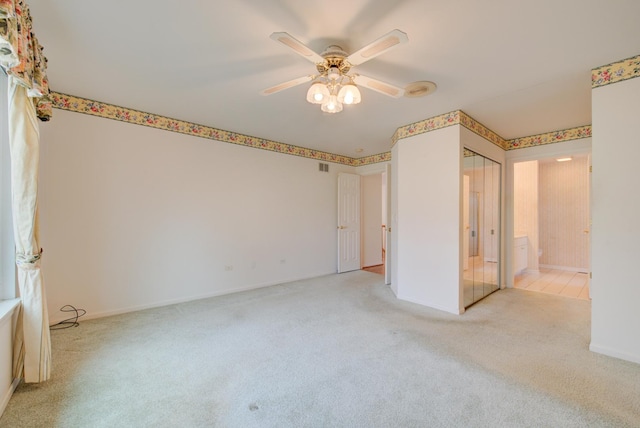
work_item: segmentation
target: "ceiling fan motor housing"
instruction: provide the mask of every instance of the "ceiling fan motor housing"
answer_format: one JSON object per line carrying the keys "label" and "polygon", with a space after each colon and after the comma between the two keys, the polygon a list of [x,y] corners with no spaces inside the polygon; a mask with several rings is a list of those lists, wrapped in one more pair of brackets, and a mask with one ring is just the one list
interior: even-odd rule
{"label": "ceiling fan motor housing", "polygon": [[330,45],[320,54],[326,61],[316,64],[317,69],[322,75],[326,75],[332,67],[336,67],[343,74],[348,73],[351,68],[351,64],[345,59],[348,55],[340,46],[334,45]]}

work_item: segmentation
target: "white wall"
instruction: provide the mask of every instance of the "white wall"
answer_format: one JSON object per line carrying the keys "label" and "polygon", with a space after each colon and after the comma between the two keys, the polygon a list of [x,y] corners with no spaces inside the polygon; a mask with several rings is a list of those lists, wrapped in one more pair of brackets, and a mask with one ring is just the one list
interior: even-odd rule
{"label": "white wall", "polygon": [[531,272],[539,272],[539,258],[538,254],[539,246],[539,206],[538,202],[539,166],[537,160],[530,161],[520,162],[513,165],[513,200],[514,236],[521,236],[526,235],[527,239],[527,270]]}
{"label": "white wall", "polygon": [[41,126],[42,144],[41,182],[41,221],[44,271],[47,280],[49,312],[53,321],[60,318],[59,308],[67,304],[86,309],[90,318],[197,298],[222,294],[302,278],[336,272],[337,172],[355,172],[353,168],[330,163],[330,173],[318,172],[318,161],[228,144],[70,112],[56,110],[54,120]]}
{"label": "white wall", "polygon": [[365,267],[378,265],[382,264],[382,184],[382,174],[374,174],[372,175],[366,175],[361,177],[361,191],[362,243],[361,247],[362,255],[362,266]]}
{"label": "white wall", "polygon": [[597,88],[592,91],[593,146],[592,200],[592,266],[593,278],[591,282],[592,310],[592,329],[590,350],[640,363],[640,336],[637,331],[640,324],[638,273],[637,267],[640,236],[637,225],[640,217],[640,201],[637,196],[638,164],[640,157],[640,134],[638,130],[638,115],[640,111],[640,77]]}
{"label": "white wall", "polygon": [[460,143],[460,126],[457,125],[400,140],[394,147],[392,155],[392,246],[392,286],[398,298],[453,313],[459,313],[464,310],[460,307],[461,260],[461,235],[460,231],[461,195],[461,169],[462,155]]}
{"label": "white wall", "polygon": [[376,163],[357,167],[355,168],[356,173],[363,176],[365,175],[378,174],[383,174],[386,170],[386,165],[390,164],[390,162],[380,162]]}

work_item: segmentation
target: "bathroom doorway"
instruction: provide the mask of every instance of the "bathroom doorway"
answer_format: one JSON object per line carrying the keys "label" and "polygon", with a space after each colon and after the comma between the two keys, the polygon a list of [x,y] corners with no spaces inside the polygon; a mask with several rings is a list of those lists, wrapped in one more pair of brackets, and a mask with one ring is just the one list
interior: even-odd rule
{"label": "bathroom doorway", "polygon": [[589,299],[590,247],[590,153],[558,156],[514,163],[513,183],[514,187],[514,228],[513,259],[514,287],[523,289],[576,298]]}

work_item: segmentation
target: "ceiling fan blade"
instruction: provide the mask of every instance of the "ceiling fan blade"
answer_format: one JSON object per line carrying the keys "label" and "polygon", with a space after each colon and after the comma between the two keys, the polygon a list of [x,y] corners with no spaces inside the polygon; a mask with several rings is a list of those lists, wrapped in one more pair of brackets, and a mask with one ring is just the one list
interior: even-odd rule
{"label": "ceiling fan blade", "polygon": [[361,75],[356,75],[354,78],[354,82],[358,85],[363,86],[390,97],[397,98],[401,97],[404,93],[404,89],[395,86],[381,81],[376,79]]}
{"label": "ceiling fan blade", "polygon": [[301,56],[315,64],[324,62],[324,58],[301,42],[289,34],[285,32],[275,32],[271,34],[270,38],[276,41],[278,41],[285,45]]}
{"label": "ceiling fan blade", "polygon": [[305,76],[285,82],[263,90],[259,93],[264,96],[265,96],[299,85],[313,80],[314,76],[310,75],[309,76]]}
{"label": "ceiling fan blade", "polygon": [[346,59],[351,65],[355,66],[363,63],[379,55],[400,44],[408,42],[408,38],[407,34],[395,28],[394,30],[377,39],[371,43],[365,46],[347,57]]}

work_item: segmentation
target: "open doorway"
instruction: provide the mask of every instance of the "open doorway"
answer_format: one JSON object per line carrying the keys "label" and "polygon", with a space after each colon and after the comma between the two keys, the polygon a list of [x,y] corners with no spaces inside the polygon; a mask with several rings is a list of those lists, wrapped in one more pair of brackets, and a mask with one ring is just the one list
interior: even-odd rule
{"label": "open doorway", "polygon": [[590,212],[589,208],[590,188],[590,154],[584,153],[514,163],[513,183],[514,187],[514,210],[513,214],[514,226],[513,261],[514,287],[534,291],[576,298],[589,299],[590,244]]}
{"label": "open doorway", "polygon": [[375,273],[385,275],[386,231],[387,181],[386,172],[361,176],[361,210],[362,238],[361,251],[362,269]]}

